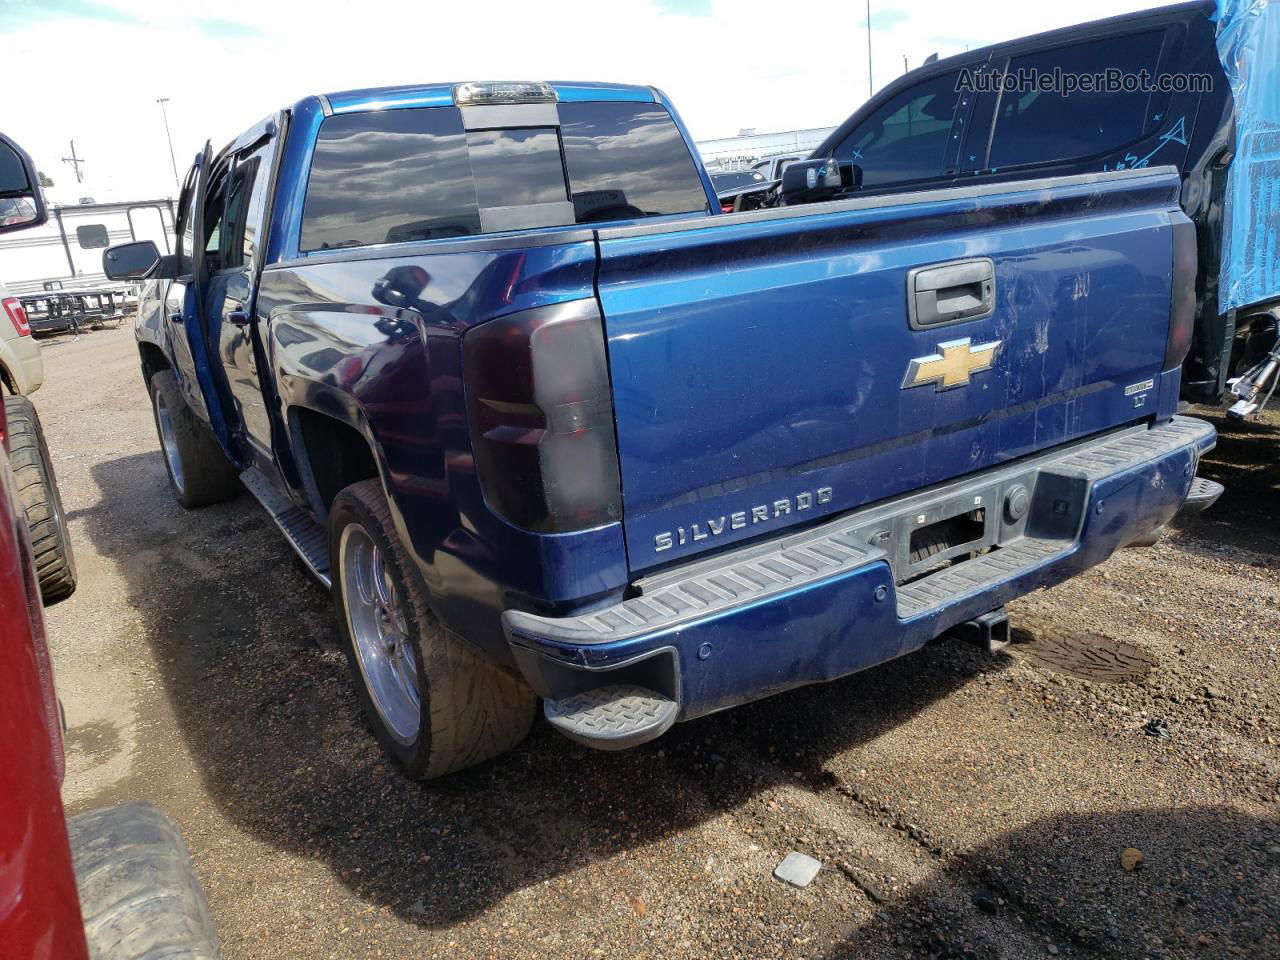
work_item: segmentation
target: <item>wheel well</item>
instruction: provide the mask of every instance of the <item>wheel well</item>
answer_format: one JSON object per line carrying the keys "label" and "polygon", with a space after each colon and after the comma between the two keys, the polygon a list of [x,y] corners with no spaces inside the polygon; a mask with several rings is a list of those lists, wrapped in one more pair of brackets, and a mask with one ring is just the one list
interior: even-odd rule
{"label": "wheel well", "polygon": [[148,385],[156,373],[169,369],[170,365],[163,351],[155,345],[147,342],[139,342],[139,349],[144,379]]}
{"label": "wheel well", "polygon": [[6,366],[0,362],[0,385],[2,385],[5,392],[12,395],[17,395],[18,391],[16,390],[12,375]]}
{"label": "wheel well", "polygon": [[377,478],[379,473],[374,453],[363,435],[353,427],[326,415],[304,408],[294,408],[289,415],[301,440],[305,455],[304,473],[308,473],[321,504],[326,512],[338,493],[347,486],[363,480]]}

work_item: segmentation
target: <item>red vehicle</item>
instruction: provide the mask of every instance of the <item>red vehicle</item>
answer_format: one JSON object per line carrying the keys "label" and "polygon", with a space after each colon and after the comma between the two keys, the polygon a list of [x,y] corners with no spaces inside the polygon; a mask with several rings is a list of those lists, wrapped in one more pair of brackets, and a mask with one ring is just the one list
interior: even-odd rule
{"label": "red vehicle", "polygon": [[[45,634],[37,562],[32,547],[32,527],[45,523],[65,524],[39,422],[28,400],[12,396],[0,409],[0,433],[6,453],[20,451],[14,465],[25,473],[39,460],[40,498],[47,513],[37,517],[24,508],[9,456],[0,457],[0,771],[4,771],[0,797],[0,951],[7,960],[138,960],[154,957],[212,960],[219,955],[212,921],[178,829],[156,809],[143,805],[125,805],[65,818],[60,796],[64,768],[62,721]],[[0,205],[10,200],[30,214],[0,224],[0,233],[40,224],[47,217],[31,161],[21,149],[0,134]]]}

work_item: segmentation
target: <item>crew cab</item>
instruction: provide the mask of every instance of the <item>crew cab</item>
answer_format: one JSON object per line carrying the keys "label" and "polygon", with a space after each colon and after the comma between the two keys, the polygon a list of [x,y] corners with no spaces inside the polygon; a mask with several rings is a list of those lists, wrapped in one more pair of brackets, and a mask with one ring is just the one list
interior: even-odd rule
{"label": "crew cab", "polygon": [[1022,183],[986,183],[724,214],[678,114],[652,87],[533,82],[430,85],[311,95],[195,159],[180,198],[175,254],[163,257],[147,241],[104,252],[109,276],[146,279],[136,324],[140,358],[173,491],[187,508],[252,491],[334,599],[355,683],[379,741],[410,776],[435,777],[502,753],[527,735],[539,697],[553,727],[589,747],[619,749],[659,737],[673,723],[889,660],[961,625],[998,646],[1007,600],[1079,573],[1127,544],[1150,541],[1176,513],[1210,504],[1221,488],[1194,475],[1216,435],[1210,425],[1177,415],[1180,369],[1195,312],[1195,231],[1180,207],[1174,167],[1085,173]]}

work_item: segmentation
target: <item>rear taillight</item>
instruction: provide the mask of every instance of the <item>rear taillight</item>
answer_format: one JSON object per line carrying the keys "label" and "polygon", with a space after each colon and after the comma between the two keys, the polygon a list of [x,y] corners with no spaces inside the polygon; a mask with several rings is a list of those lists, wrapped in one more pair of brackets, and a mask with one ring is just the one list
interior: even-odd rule
{"label": "rear taillight", "polygon": [[11,297],[5,297],[0,303],[17,333],[21,336],[29,336],[31,332],[25,311],[18,299]]}
{"label": "rear taillight", "polygon": [[1196,309],[1196,281],[1198,266],[1197,237],[1194,223],[1179,214],[1173,225],[1173,269],[1170,323],[1163,369],[1167,370],[1180,366],[1188,353],[1194,329]]}
{"label": "rear taillight", "polygon": [[540,532],[561,532],[589,528],[621,518],[618,466],[611,397],[601,317],[595,300],[580,300],[525,311],[484,323],[466,334],[464,341],[465,381],[475,463],[486,502],[493,511],[519,527]]}

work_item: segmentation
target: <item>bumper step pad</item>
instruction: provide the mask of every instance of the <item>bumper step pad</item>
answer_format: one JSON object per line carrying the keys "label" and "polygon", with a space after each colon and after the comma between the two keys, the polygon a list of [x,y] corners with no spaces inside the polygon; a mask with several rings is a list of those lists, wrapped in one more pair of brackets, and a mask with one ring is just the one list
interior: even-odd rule
{"label": "bumper step pad", "polygon": [[1195,514],[1207,509],[1215,503],[1224,491],[1223,485],[1215,481],[1199,477],[1193,479],[1189,495],[1179,515],[1185,516]]}
{"label": "bumper step pad", "polygon": [[1008,547],[944,569],[920,580],[899,587],[897,591],[898,616],[903,620],[925,614],[932,609],[942,606],[954,598],[988,588],[1034,566],[1051,562],[1057,555],[1065,556],[1073,550],[1071,542],[1033,538],[1026,538]]}
{"label": "bumper step pad", "polygon": [[667,731],[676,720],[678,706],[676,702],[647,688],[631,685],[614,685],[594,689],[558,700],[544,700],[544,713],[551,725],[568,738],[583,745],[602,750],[622,750],[655,739]]}

